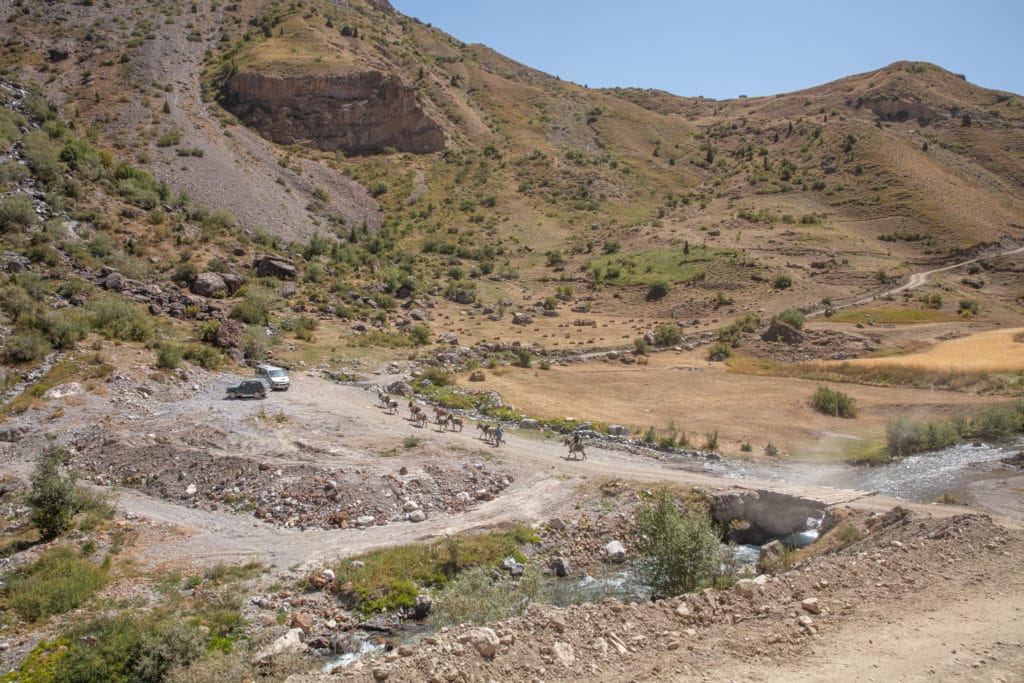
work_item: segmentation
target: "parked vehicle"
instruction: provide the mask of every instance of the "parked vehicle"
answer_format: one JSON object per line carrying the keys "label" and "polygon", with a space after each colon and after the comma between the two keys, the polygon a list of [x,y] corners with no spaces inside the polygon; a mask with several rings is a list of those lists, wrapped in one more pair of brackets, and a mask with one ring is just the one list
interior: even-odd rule
{"label": "parked vehicle", "polygon": [[269,392],[268,386],[260,379],[254,379],[250,380],[244,380],[235,386],[228,387],[226,391],[226,395],[228,399],[244,398],[266,398]]}
{"label": "parked vehicle", "polygon": [[274,390],[287,390],[290,385],[290,381],[289,377],[284,369],[279,367],[267,364],[257,365],[255,371],[256,376],[263,380]]}

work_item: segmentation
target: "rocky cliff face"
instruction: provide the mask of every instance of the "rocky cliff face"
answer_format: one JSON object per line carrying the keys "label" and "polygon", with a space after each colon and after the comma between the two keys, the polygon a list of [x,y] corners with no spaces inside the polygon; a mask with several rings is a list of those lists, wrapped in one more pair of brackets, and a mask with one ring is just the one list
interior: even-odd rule
{"label": "rocky cliff face", "polygon": [[348,74],[325,76],[284,76],[266,73],[240,72],[228,82],[225,106],[243,121],[274,141],[283,144],[301,143],[323,150],[341,150],[353,154],[378,152],[387,147],[414,153],[434,152],[444,148],[443,129],[421,109],[417,101],[415,91],[395,77],[376,70]]}

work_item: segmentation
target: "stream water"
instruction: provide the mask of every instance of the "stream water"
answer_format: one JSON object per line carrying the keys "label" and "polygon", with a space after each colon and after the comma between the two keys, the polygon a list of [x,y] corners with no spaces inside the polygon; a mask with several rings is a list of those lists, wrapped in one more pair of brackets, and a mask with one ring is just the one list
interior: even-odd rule
{"label": "stream water", "polygon": [[863,490],[897,497],[913,502],[932,502],[942,494],[961,492],[972,482],[993,477],[993,463],[1024,448],[1024,438],[1019,438],[999,445],[983,444],[961,444],[938,451],[905,457],[888,464],[870,467],[843,463],[808,463],[786,462],[756,463],[731,460],[688,462],[683,467],[713,473],[721,477],[762,480]]}

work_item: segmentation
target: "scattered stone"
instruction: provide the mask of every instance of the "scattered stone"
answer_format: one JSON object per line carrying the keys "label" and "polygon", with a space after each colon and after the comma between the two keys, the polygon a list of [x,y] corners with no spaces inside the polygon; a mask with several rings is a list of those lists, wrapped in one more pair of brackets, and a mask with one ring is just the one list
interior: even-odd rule
{"label": "scattered stone", "polygon": [[570,644],[562,642],[555,642],[552,648],[555,657],[560,664],[565,667],[570,667],[577,661],[572,647]]}
{"label": "scattered stone", "polygon": [[571,561],[566,557],[559,556],[552,558],[549,565],[552,572],[559,577],[565,577],[569,576],[572,570]]}
{"label": "scattered stone", "polygon": [[228,290],[228,287],[221,275],[215,272],[205,272],[199,274],[193,282],[190,288],[191,292],[197,295],[207,297],[213,297],[225,294]]}
{"label": "scattered stone", "polygon": [[356,522],[357,526],[364,526],[362,527],[373,525],[375,521],[375,517],[371,515],[361,515],[356,518]]}
{"label": "scattered stone", "polygon": [[820,614],[820,606],[817,597],[810,597],[801,601],[801,605],[804,610],[813,614]]}
{"label": "scattered stone", "polygon": [[496,634],[491,628],[485,627],[478,627],[470,630],[464,634],[459,638],[459,642],[472,646],[483,658],[488,659],[494,656],[500,643],[499,639]]}
{"label": "scattered stone", "polygon": [[614,563],[621,563],[625,561],[626,557],[626,549],[621,542],[614,540],[604,546],[605,555],[607,560]]}
{"label": "scattered stone", "polygon": [[416,523],[425,521],[427,517],[426,513],[421,509],[417,509],[408,514],[408,521]]}
{"label": "scattered stone", "polygon": [[303,631],[299,628],[292,628],[287,633],[276,640],[252,657],[253,663],[260,663],[267,662],[275,656],[291,649],[297,649],[302,646]]}

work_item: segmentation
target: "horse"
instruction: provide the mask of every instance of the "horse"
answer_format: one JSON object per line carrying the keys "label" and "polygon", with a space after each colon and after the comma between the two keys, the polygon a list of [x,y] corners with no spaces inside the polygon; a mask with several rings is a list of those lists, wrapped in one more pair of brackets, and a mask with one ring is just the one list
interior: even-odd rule
{"label": "horse", "polygon": [[482,432],[481,437],[484,441],[491,442],[494,436],[495,430],[495,426],[487,423],[477,423],[477,429]]}
{"label": "horse", "polygon": [[584,448],[584,445],[581,439],[578,435],[573,435],[572,437],[568,437],[563,440],[564,445],[568,446],[569,452],[568,457],[575,460],[577,453],[581,455],[583,460],[587,458]]}

